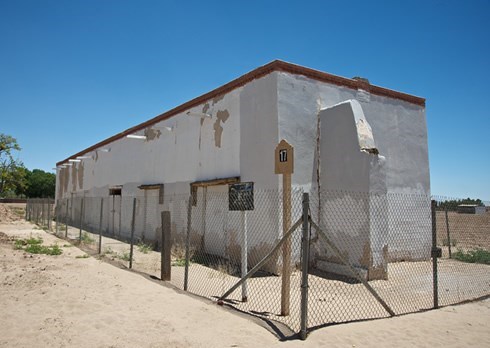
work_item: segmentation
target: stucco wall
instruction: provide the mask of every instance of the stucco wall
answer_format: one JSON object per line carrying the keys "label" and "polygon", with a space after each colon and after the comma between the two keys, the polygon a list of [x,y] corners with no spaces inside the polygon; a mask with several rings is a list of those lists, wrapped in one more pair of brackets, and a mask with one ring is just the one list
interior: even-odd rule
{"label": "stucco wall", "polygon": [[323,190],[318,179],[320,177],[318,149],[320,142],[318,131],[320,122],[319,110],[350,99],[358,101],[371,128],[379,153],[385,157],[386,189],[388,193],[386,205],[388,223],[389,259],[416,259],[429,258],[430,252],[430,207],[427,203],[430,195],[430,185],[425,108],[420,106],[396,99],[375,95],[362,90],[356,90],[315,80],[299,75],[282,72],[277,76],[278,100],[279,138],[285,139],[295,147],[295,170],[292,180],[293,184],[311,191],[312,199],[318,204],[312,206],[312,215],[322,224],[318,206],[320,204],[319,191]]}
{"label": "stucco wall", "polygon": [[430,193],[430,187],[425,108],[399,100],[375,95],[365,92],[321,82],[301,76],[282,72],[278,74],[278,100],[279,138],[284,138],[295,147],[295,172],[293,176],[293,184],[309,187],[315,180],[316,174],[312,168],[316,168],[314,157],[317,141],[318,110],[328,107],[350,99],[356,99],[361,105],[365,116],[371,127],[379,152],[386,156],[387,176],[387,186],[388,192],[406,193]]}
{"label": "stucco wall", "polygon": [[[279,231],[279,224],[277,195],[267,193],[266,190],[277,190],[278,180],[273,167],[273,150],[278,140],[277,113],[277,73],[272,73],[187,111],[212,114],[212,119],[202,119],[188,115],[184,112],[136,133],[147,136],[147,140],[122,138],[102,147],[110,152],[93,151],[85,155],[90,157],[59,171],[57,178],[57,198],[86,197],[87,205],[91,197],[105,197],[103,227],[107,233],[125,238],[129,236],[132,203],[131,197],[138,196],[136,215],[136,237],[159,241],[160,211],[171,210],[173,220],[172,229],[175,239],[181,238],[187,227],[187,206],[184,201],[188,199],[192,182],[240,176],[242,181],[253,181],[258,193],[254,211],[248,212],[248,229],[251,234],[248,243],[251,263],[266,254],[268,246],[276,241]],[[242,232],[240,213],[228,211],[228,186],[198,188],[197,203],[192,209],[192,237],[195,243],[205,245],[206,251],[216,255],[234,257],[240,254],[240,236]],[[139,190],[138,185],[164,183],[164,204],[158,204],[158,190]],[[98,226],[99,209],[86,206],[85,217],[87,226]],[[115,185],[122,185],[122,199],[116,196],[114,205],[108,189]],[[70,216],[79,216],[79,200],[70,204]],[[164,127],[172,127],[172,132],[167,131]]]}
{"label": "stucco wall", "polygon": [[[318,192],[318,143],[319,110],[348,99],[358,100],[371,127],[380,152],[386,157],[386,181],[388,192],[428,194],[430,190],[427,148],[427,139],[424,108],[404,101],[374,95],[284,72],[273,72],[186,111],[211,113],[212,119],[192,117],[183,112],[135,134],[148,136],[147,140],[121,138],[103,146],[110,152],[95,151],[85,154],[90,157],[59,171],[57,177],[57,198],[66,198],[73,195],[89,197],[108,197],[109,186],[122,185],[122,197],[141,196],[145,193],[137,188],[141,184],[165,183],[164,205],[157,205],[154,212],[144,218],[143,230],[146,237],[158,239],[159,210],[171,210],[176,218],[175,233],[182,233],[186,225],[186,206],[181,202],[189,196],[189,183],[197,181],[239,176],[243,182],[254,181],[256,191],[281,189],[280,177],[274,174],[273,151],[279,140],[284,138],[295,147],[295,170],[292,183],[295,187]],[[265,250],[264,243],[271,243],[281,236],[280,203],[276,194],[264,192],[262,200],[256,202],[255,211],[249,213],[248,223],[250,231],[263,231],[249,241],[250,250]],[[221,255],[238,248],[235,242],[240,232],[240,224],[223,224],[221,219],[206,219],[206,231],[214,230],[206,235],[197,219],[202,202],[193,208],[192,227],[196,238],[209,245],[219,229],[227,236],[220,247],[210,247],[209,251]],[[417,203],[403,211],[390,212],[402,218],[389,229],[395,233],[392,238],[399,238],[400,252],[406,252],[403,239],[408,228],[400,228],[415,221],[409,214]],[[118,230],[120,221],[122,235],[128,233],[130,214],[119,213],[113,227]],[[89,208],[87,218],[97,225],[98,211]],[[140,203],[137,208],[137,219],[142,218],[146,208]],[[419,224],[421,233],[415,233],[415,237],[420,237],[427,227],[427,220]],[[225,188],[217,188],[211,195],[226,195]],[[107,215],[102,223],[110,229],[111,223]],[[215,214],[237,214],[228,212],[217,212],[218,206],[214,210]],[[109,212],[112,208],[108,202],[104,208]],[[425,253],[424,249],[417,251],[419,256]],[[172,127],[169,133],[164,127]],[[201,189],[198,195],[203,200]],[[299,208],[294,214],[300,215]]]}

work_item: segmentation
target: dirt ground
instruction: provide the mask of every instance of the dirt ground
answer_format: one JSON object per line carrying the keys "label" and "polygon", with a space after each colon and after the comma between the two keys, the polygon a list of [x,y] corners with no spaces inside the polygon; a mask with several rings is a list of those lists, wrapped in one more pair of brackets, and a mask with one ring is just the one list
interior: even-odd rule
{"label": "dirt ground", "polygon": [[[490,299],[482,301],[399,317],[332,326],[313,331],[306,341],[290,339],[283,342],[260,320],[217,305],[213,302],[184,293],[145,276],[119,268],[94,258],[63,240],[41,230],[29,223],[18,220],[0,224],[0,347],[232,347],[295,346],[370,347],[414,346],[427,347],[456,347],[467,346],[490,347]],[[57,244],[64,250],[60,256],[33,255],[13,249],[13,238],[26,238],[32,236],[41,236],[46,244]]]}
{"label": "dirt ground", "polygon": [[[308,327],[316,328],[331,324],[378,318],[384,318],[389,316],[386,311],[365,288],[361,283],[352,283],[309,274],[309,302]],[[405,314],[433,308],[433,293],[432,260],[413,262],[393,262],[388,265],[389,280],[371,280],[370,284],[397,315]],[[291,279],[291,307],[290,316],[280,316],[281,277],[271,275],[254,277],[247,281],[248,302],[241,302],[241,288],[234,291],[228,298],[228,303],[241,311],[253,314],[276,323],[284,324],[297,333],[300,328],[301,275],[299,271],[293,271]],[[444,258],[438,260],[439,298],[440,305],[447,305],[490,295],[490,265],[474,264]],[[238,282],[239,278],[229,274],[226,270],[216,269],[196,263],[190,263],[188,292],[215,300]],[[134,250],[133,269],[160,279],[160,253],[152,251],[141,253],[135,245]],[[103,236],[101,251],[106,253],[105,257],[125,267],[129,267],[129,262],[120,256],[129,254],[130,244]],[[171,284],[182,290],[184,286],[184,268],[182,263],[171,267]],[[92,243],[85,243],[84,247],[96,251],[98,244],[98,235],[83,231],[83,235]],[[79,239],[79,229],[69,227],[68,237],[74,240]]]}

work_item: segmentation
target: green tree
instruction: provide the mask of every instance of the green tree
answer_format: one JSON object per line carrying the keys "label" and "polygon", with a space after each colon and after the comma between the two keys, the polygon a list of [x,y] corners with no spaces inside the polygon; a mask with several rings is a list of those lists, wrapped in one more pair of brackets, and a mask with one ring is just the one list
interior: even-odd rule
{"label": "green tree", "polygon": [[14,157],[15,152],[21,151],[21,149],[16,139],[9,135],[0,133],[0,197],[7,197],[14,196],[24,191],[26,187],[26,170],[22,162]]}
{"label": "green tree", "polygon": [[35,169],[31,172],[27,170],[27,184],[26,195],[30,198],[54,198],[55,194],[56,175],[39,169]]}

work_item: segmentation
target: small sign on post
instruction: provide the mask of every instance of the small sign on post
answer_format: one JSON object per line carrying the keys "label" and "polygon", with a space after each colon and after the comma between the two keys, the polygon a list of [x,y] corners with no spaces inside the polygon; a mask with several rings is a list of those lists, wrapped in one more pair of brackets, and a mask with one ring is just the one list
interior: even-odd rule
{"label": "small sign on post", "polygon": [[[276,147],[275,152],[275,174],[282,174],[283,178],[283,183],[282,187],[283,191],[283,234],[286,234],[291,226],[291,174],[293,174],[294,168],[294,148],[283,138]],[[282,276],[281,299],[281,315],[288,316],[290,312],[290,288],[291,266],[291,240],[290,237],[283,243],[282,258]]]}
{"label": "small sign on post", "polygon": [[[247,210],[254,210],[254,182],[247,182],[243,183],[229,184],[229,211],[241,211],[242,219],[242,226],[241,257],[241,272],[242,278],[246,276],[248,269],[248,242],[247,219]],[[242,285],[242,302],[248,302],[248,292],[246,280]]]}
{"label": "small sign on post", "polygon": [[294,149],[286,140],[281,140],[276,147],[275,152],[275,174],[282,174],[291,175],[294,171]]}
{"label": "small sign on post", "polygon": [[254,182],[246,182],[244,183],[229,184],[229,211],[239,211],[254,210]]}

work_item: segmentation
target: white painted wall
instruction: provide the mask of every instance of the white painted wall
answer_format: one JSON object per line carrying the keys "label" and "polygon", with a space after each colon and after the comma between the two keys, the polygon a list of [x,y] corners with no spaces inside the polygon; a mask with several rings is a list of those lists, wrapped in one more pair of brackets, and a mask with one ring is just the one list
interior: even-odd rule
{"label": "white painted wall", "polygon": [[278,101],[279,139],[284,138],[295,147],[295,171],[292,184],[312,191],[313,212],[315,216],[314,202],[318,202],[318,190],[322,190],[317,181],[317,172],[318,164],[315,159],[320,109],[351,99],[358,101],[371,128],[378,150],[386,159],[386,188],[388,193],[389,255],[390,259],[416,259],[430,257],[430,211],[427,204],[430,189],[425,108],[404,101],[376,95],[318,81],[303,76],[280,72],[278,76]]}
{"label": "white painted wall", "polygon": [[387,187],[389,192],[406,193],[419,193],[430,194],[430,189],[425,108],[399,100],[370,94],[363,92],[310,79],[303,76],[280,72],[278,76],[278,99],[279,139],[284,138],[295,147],[295,173],[292,180],[295,185],[304,185],[308,187],[313,182],[315,163],[314,158],[317,134],[318,112],[321,108],[328,107],[350,99],[359,101],[366,118],[372,129],[379,151],[387,158]]}
{"label": "white painted wall", "polygon": [[[280,139],[284,138],[295,147],[295,170],[292,183],[298,188],[317,190],[317,164],[314,156],[317,146],[318,112],[320,108],[330,106],[348,99],[358,99],[370,124],[380,152],[386,156],[387,188],[389,192],[428,194],[430,189],[428,168],[427,139],[424,108],[402,101],[373,95],[283,72],[274,72],[190,110],[196,112],[206,112],[214,115],[212,120],[202,120],[182,113],[152,126],[148,131],[162,133],[150,141],[122,138],[102,147],[111,152],[92,152],[88,154],[92,158],[83,160],[83,175],[78,175],[77,171],[82,172],[82,164],[74,164],[75,168],[64,169],[57,177],[57,198],[66,198],[73,192],[77,195],[94,196],[107,196],[109,187],[113,185],[123,185],[123,198],[144,193],[136,187],[142,184],[165,183],[165,202],[153,215],[150,230],[158,231],[159,217],[158,211],[167,209],[172,210],[182,224],[186,222],[185,205],[176,202],[189,196],[189,182],[227,177],[240,176],[242,181],[254,181],[256,190],[277,190],[281,186],[279,176],[274,174],[273,150]],[[263,243],[275,240],[281,236],[280,205],[276,194],[264,191],[262,201],[256,203],[256,210],[250,213],[248,224],[251,231],[256,231],[256,240],[249,240],[249,248],[264,251]],[[217,115],[227,111],[229,115],[225,122],[218,122],[222,128],[221,141],[218,147],[215,137]],[[414,222],[408,217],[411,209],[403,212],[390,212],[402,216],[402,225]],[[393,225],[396,236],[403,236],[406,230]],[[121,226],[127,226],[128,214],[122,213]],[[236,232],[237,226],[225,226],[226,233]],[[198,227],[194,212],[202,207],[193,207],[193,226]],[[261,236],[259,231],[273,231],[271,236]],[[168,132],[162,127],[173,127],[173,132]],[[69,180],[60,186],[63,177]],[[75,179],[83,176],[83,186],[80,181]],[[425,221],[420,228],[425,231]],[[139,205],[137,218],[142,209]],[[136,133],[143,136],[144,131]]]}

